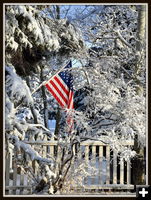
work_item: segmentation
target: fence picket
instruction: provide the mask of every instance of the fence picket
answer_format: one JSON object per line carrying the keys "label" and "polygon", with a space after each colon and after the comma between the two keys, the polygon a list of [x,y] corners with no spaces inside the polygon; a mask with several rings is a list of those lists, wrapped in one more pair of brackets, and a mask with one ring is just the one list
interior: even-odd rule
{"label": "fence picket", "polygon": [[11,159],[10,156],[11,156],[9,152],[6,156],[5,169],[6,169],[5,174],[5,185],[8,186],[9,186],[9,181],[10,167],[10,163]]}
{"label": "fence picket", "polygon": [[113,152],[113,184],[117,184],[117,156],[114,150]]}
{"label": "fence picket", "polygon": [[128,185],[131,184],[131,170],[130,161],[127,161],[127,183]]}
{"label": "fence picket", "polygon": [[[96,145],[92,146],[92,154],[91,167],[95,168],[96,162],[96,146],[94,146]],[[95,181],[96,177],[94,173],[92,168],[92,174],[91,183],[92,185],[95,184],[95,183],[96,179]]]}
{"label": "fence picket", "polygon": [[[50,145],[50,156],[53,157],[54,157],[54,148],[55,146],[54,145]],[[54,137],[53,139],[52,137],[50,142],[53,142],[54,141]]]}
{"label": "fence picket", "polygon": [[61,158],[61,147],[59,145],[57,148],[56,162],[57,164],[55,170],[55,172],[56,174],[59,169],[59,167],[58,163],[60,162]]}
{"label": "fence picket", "polygon": [[[13,176],[13,186],[18,186],[16,185],[17,177],[17,166],[16,161],[14,161],[14,165]],[[13,194],[16,194],[16,190],[13,190]]]}
{"label": "fence picket", "polygon": [[[47,156],[47,146],[45,145],[42,146],[42,152],[43,150],[42,154],[45,159]],[[43,141],[47,141],[47,135],[44,135]]]}
{"label": "fence picket", "polygon": [[[86,171],[88,172],[89,158],[89,146],[87,144],[85,147],[85,157]],[[87,186],[88,182],[88,177],[85,177],[85,183]]]}
{"label": "fence picket", "polygon": [[124,161],[122,157],[120,160],[120,184],[124,184]]}
{"label": "fence picket", "polygon": [[99,146],[99,166],[100,164],[99,171],[99,182],[102,186],[103,182],[103,168],[102,170],[103,162],[103,146]]}
{"label": "fence picket", "polygon": [[106,146],[106,161],[107,165],[106,172],[106,184],[109,184],[110,182],[110,147],[108,146]]}

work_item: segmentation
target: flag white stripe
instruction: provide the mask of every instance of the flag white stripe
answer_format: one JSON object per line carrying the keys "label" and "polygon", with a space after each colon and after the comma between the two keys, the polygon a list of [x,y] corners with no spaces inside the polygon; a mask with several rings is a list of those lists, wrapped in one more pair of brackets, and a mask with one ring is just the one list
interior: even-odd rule
{"label": "flag white stripe", "polygon": [[66,107],[67,104],[66,103],[62,98],[56,89],[52,86],[50,82],[47,83],[52,90],[53,90],[56,95],[60,100],[65,107]]}
{"label": "flag white stripe", "polygon": [[69,90],[69,89],[67,85],[65,83],[58,74],[57,76],[56,74],[56,76],[66,89],[68,92]]}
{"label": "flag white stripe", "polygon": [[62,88],[55,79],[53,81],[63,95],[68,101],[68,96],[67,95]]}

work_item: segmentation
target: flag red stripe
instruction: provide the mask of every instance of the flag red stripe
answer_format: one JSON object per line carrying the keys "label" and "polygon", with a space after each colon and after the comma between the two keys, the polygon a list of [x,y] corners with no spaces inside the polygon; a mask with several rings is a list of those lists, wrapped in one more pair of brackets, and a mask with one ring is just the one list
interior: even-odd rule
{"label": "flag red stripe", "polygon": [[67,99],[69,99],[68,95],[67,95],[58,83],[54,78],[53,81],[58,88],[65,97]]}
{"label": "flag red stripe", "polygon": [[68,102],[68,101],[59,89],[53,81],[53,80],[48,81],[50,82],[50,83],[55,89],[59,94],[64,101],[67,106]]}
{"label": "flag red stripe", "polygon": [[56,94],[50,87],[47,83],[46,86],[47,88],[54,97],[63,108],[64,106],[64,105]]}
{"label": "flag red stripe", "polygon": [[72,99],[70,103],[70,109],[74,109],[73,98],[72,96]]}
{"label": "flag red stripe", "polygon": [[73,101],[72,98],[68,105],[68,109],[73,109],[74,108],[73,103]]}
{"label": "flag red stripe", "polygon": [[55,76],[54,78],[58,83],[67,95],[68,96],[69,95],[69,91],[67,89],[61,82],[58,77]]}

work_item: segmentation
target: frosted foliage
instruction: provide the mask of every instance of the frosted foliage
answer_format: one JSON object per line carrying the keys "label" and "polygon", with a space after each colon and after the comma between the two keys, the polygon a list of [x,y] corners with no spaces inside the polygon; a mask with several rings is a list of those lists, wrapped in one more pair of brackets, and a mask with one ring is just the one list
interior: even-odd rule
{"label": "frosted foliage", "polygon": [[24,104],[26,104],[28,105],[33,103],[33,100],[31,94],[27,85],[25,81],[24,81],[16,74],[14,69],[11,67],[6,66],[7,78],[5,84],[6,82],[6,92],[9,96],[10,100],[14,102],[15,103],[17,103],[22,100]]}
{"label": "frosted foliage", "polygon": [[[19,47],[31,48],[36,47],[42,50],[44,55],[54,51],[57,52],[61,47],[70,48],[72,49],[70,50],[75,50],[74,48],[80,49],[81,47],[80,40],[82,43],[81,37],[79,33],[72,25],[67,25],[67,20],[63,19],[57,20],[59,21],[52,20],[49,18],[45,18],[39,10],[32,6],[17,5],[13,6],[7,6],[6,9],[6,48],[9,48],[16,51]],[[66,41],[64,46],[63,40]]]}
{"label": "frosted foliage", "polygon": [[[36,160],[41,162],[42,163],[47,163],[49,165],[53,164],[52,161],[46,158],[41,157],[38,152],[34,150],[31,146],[31,145],[25,143],[21,141],[19,141],[19,139],[15,136],[8,136],[15,141],[15,145],[18,150],[22,149],[22,150],[30,156],[31,160]],[[50,174],[50,171],[49,172]]]}
{"label": "frosted foliage", "polygon": [[[28,108],[23,108],[25,109],[20,109],[20,110],[17,114],[18,121],[19,119],[21,122],[25,122],[27,121],[25,120],[30,121],[33,119],[33,116],[30,109]],[[38,113],[37,114],[38,116]]]}
{"label": "frosted foliage", "polygon": [[[80,158],[80,156],[79,155],[78,162],[78,163],[76,162],[72,165],[67,177],[65,181],[63,191],[62,189],[63,194],[68,194],[72,193],[72,191],[75,186],[78,187],[83,186],[84,180],[84,179],[88,181],[88,177],[95,176],[97,179],[97,171],[96,167],[92,163],[93,161],[95,164],[95,160],[91,160],[91,163],[87,163],[86,161]],[[103,181],[105,177],[103,173]],[[107,166],[102,166],[105,168]],[[87,166],[88,168],[90,170],[87,170]],[[104,161],[103,164],[104,165]]]}
{"label": "frosted foliage", "polygon": [[[99,82],[100,87],[100,91],[98,94],[98,87],[96,87],[96,93],[95,97],[97,102],[96,107],[101,108],[103,112],[107,112],[112,113],[112,117],[110,117],[111,121],[110,120],[106,120],[107,124],[111,124],[110,128],[108,127],[109,130],[112,130],[112,128],[115,128],[116,133],[122,135],[119,137],[125,138],[129,138],[134,139],[134,135],[138,135],[139,143],[144,146],[145,146],[145,114],[145,97],[136,95],[135,89],[131,86],[125,83],[124,80],[120,79],[116,79],[112,80],[112,83],[109,83],[106,78],[105,80],[104,78],[103,80],[103,76]],[[121,92],[120,92],[123,87],[125,94],[124,98],[121,96]],[[105,130],[106,128],[102,125],[101,129]],[[102,123],[101,122],[100,127]]]}
{"label": "frosted foliage", "polygon": [[[126,155],[122,154],[124,157],[128,157],[128,155],[133,157],[135,154],[134,152],[130,153],[131,149],[129,147],[128,152],[124,151],[124,147],[120,145],[120,140],[133,140],[137,135],[139,145],[146,146],[146,125],[145,96],[137,94],[136,89],[136,85],[133,84],[132,80],[127,80],[124,78],[122,73],[118,75],[116,69],[120,65],[111,59],[107,59],[106,64],[104,64],[102,68],[102,59],[99,65],[96,61],[95,68],[88,68],[87,73],[91,85],[92,93],[85,95],[77,96],[80,105],[79,110],[82,109],[83,105],[84,112],[79,111],[75,113],[75,120],[77,121],[76,125],[80,131],[80,135],[95,136],[102,137],[102,135],[106,135],[106,139],[103,138],[104,141],[110,143],[111,147],[117,151],[117,153],[122,152],[126,152]],[[111,67],[104,68],[110,63]],[[80,83],[79,86],[80,89]],[[104,63],[104,58],[103,62]]]}
{"label": "frosted foliage", "polygon": [[14,129],[13,128],[12,123],[14,118],[14,114],[13,109],[14,111],[14,105],[10,100],[7,94],[4,96],[6,96],[5,99],[5,129],[9,131]]}

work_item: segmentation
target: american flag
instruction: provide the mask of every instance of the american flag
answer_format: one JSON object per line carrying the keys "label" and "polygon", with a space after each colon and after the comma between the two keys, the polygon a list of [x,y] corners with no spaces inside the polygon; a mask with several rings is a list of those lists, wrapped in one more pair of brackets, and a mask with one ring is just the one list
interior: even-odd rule
{"label": "american flag", "polygon": [[74,109],[73,98],[73,77],[69,70],[72,66],[71,60],[60,73],[56,74],[53,78],[46,82],[45,86],[46,86],[49,91],[54,97],[62,108],[73,109]]}
{"label": "american flag", "polygon": [[72,112],[74,108],[73,95],[73,77],[71,73],[70,74],[70,69],[72,66],[71,60],[60,73],[58,73],[52,78],[48,81],[47,81],[45,85],[49,91],[54,97],[62,108],[67,109],[67,121],[66,119],[68,126],[67,131],[70,132],[72,132],[74,123],[73,120],[72,116],[73,112]]}

